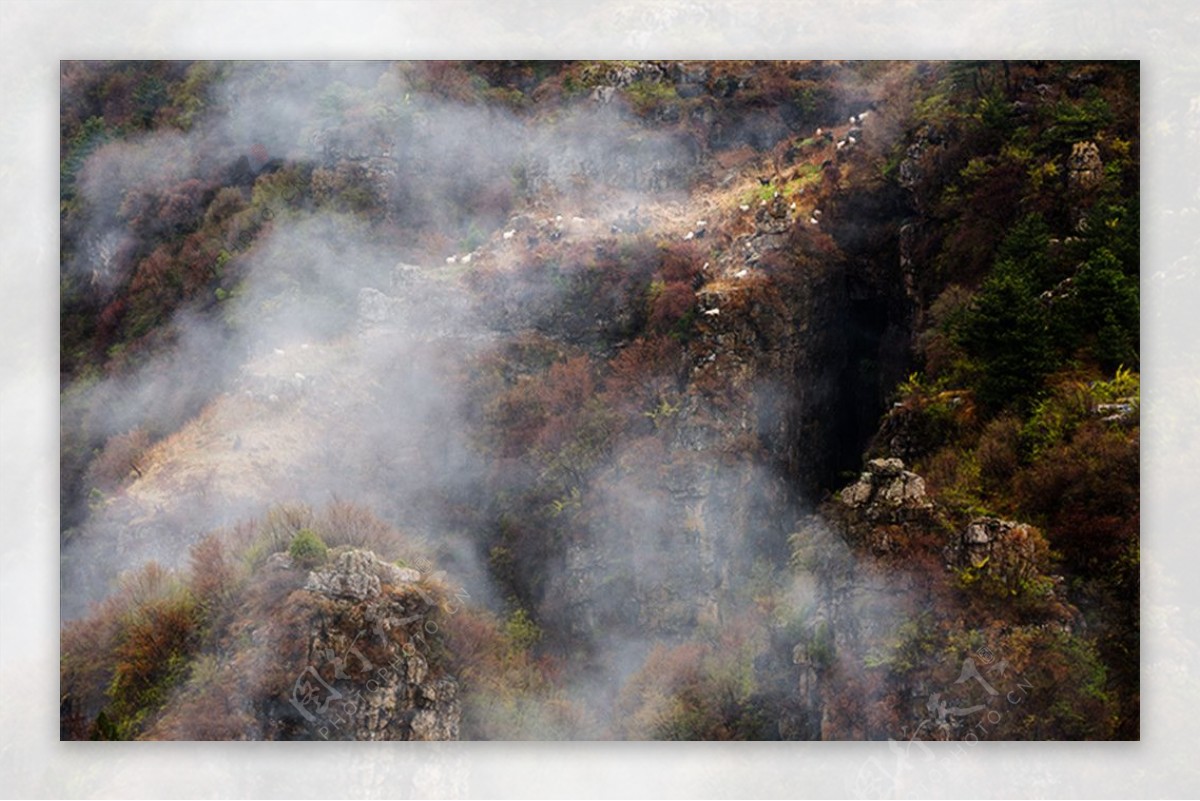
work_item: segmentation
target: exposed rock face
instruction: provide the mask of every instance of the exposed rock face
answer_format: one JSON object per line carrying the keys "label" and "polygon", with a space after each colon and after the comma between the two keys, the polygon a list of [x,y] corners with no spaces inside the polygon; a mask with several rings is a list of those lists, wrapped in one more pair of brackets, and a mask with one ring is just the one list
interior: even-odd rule
{"label": "exposed rock face", "polygon": [[[756,557],[786,558],[786,541],[797,511],[836,470],[831,461],[839,452],[838,400],[850,359],[841,327],[847,325],[844,263],[816,262],[793,270],[786,283],[769,279],[780,249],[788,245],[795,224],[785,203],[763,206],[754,230],[734,243],[710,274],[720,277],[700,289],[694,338],[687,344],[688,382],[668,421],[669,433],[658,476],[640,476],[627,494],[617,489],[613,515],[592,515],[587,526],[565,543],[561,570],[553,568],[541,610],[543,620],[563,620],[572,637],[629,626],[642,633],[681,633],[702,621],[718,622],[740,576],[747,576]],[[767,264],[751,269],[742,248],[750,241],[772,256]],[[919,482],[900,498],[906,507],[918,504]]]}
{"label": "exposed rock face", "polygon": [[1048,599],[1056,596],[1064,613],[1060,622],[1068,625],[1073,614],[1065,607],[1065,598],[1060,591],[1061,579],[1049,575],[1049,546],[1040,531],[1027,524],[990,517],[981,517],[973,520],[953,539],[943,553],[950,569],[967,571],[992,580],[996,586],[1011,594],[1028,593]]}
{"label": "exposed rock face", "polygon": [[1086,212],[1093,197],[1103,181],[1104,170],[1098,147],[1093,141],[1075,142],[1067,162],[1067,176],[1068,196],[1071,202],[1071,218],[1074,229],[1080,232],[1085,230],[1087,223]]}
{"label": "exposed rock face", "polygon": [[165,709],[150,734],[157,739],[368,740],[458,740],[462,713],[458,681],[446,670],[444,645],[440,641],[442,590],[424,583],[418,571],[393,565],[366,550],[345,547],[331,550],[329,562],[309,572],[298,567],[286,552],[273,554],[253,576],[243,598],[244,606],[228,627],[228,649],[204,680],[191,682]]}
{"label": "exposed rock face", "polygon": [[312,571],[303,589],[336,598],[362,601],[380,594],[382,584],[400,585],[417,581],[420,577],[420,572],[409,568],[401,568],[382,561],[367,551],[351,550],[342,553],[328,565]]}
{"label": "exposed rock face", "polygon": [[904,462],[896,458],[883,458],[871,460],[857,482],[841,492],[840,501],[853,518],[861,522],[895,524],[926,517],[932,507],[932,502],[927,496],[924,480],[918,475],[905,469]]}
{"label": "exposed rock face", "polygon": [[992,517],[974,519],[947,549],[948,563],[958,567],[974,566],[979,567],[987,563],[995,549],[1000,549],[1014,538],[1014,531],[1023,535],[1027,534],[1028,526]]}
{"label": "exposed rock face", "polygon": [[1079,192],[1087,192],[1093,190],[1099,186],[1103,179],[1103,166],[1098,147],[1093,141],[1075,142],[1072,147],[1072,151],[1068,159],[1068,185],[1071,190]]}
{"label": "exposed rock face", "polygon": [[[837,211],[828,208],[821,221],[856,264],[812,249],[813,227],[806,216],[800,220],[781,196],[744,213],[750,222],[706,271],[710,281],[697,291],[698,308],[693,336],[685,348],[689,369],[679,405],[668,422],[670,432],[660,477],[634,494],[648,506],[642,523],[597,516],[564,544],[561,568],[547,571],[553,578],[540,611],[543,620],[564,620],[572,635],[633,623],[640,632],[681,632],[703,620],[720,620],[725,603],[757,557],[786,558],[786,540],[798,512],[843,466],[848,442],[865,443],[882,410],[883,393],[897,376],[863,372],[859,365],[867,360],[901,372],[908,361],[896,353],[909,343],[910,301],[900,275],[895,229],[858,224],[865,217],[883,219],[884,209],[846,204],[844,225],[837,225]],[[876,515],[902,516],[925,508],[923,483],[906,473],[896,489],[883,488]]]}
{"label": "exposed rock face", "polygon": [[[823,505],[819,513],[800,520],[794,538],[797,562],[815,578],[813,605],[806,629],[793,649],[794,694],[803,708],[780,713],[780,731],[793,738],[868,736],[861,721],[870,715],[867,699],[830,703],[828,691],[857,681],[865,663],[888,664],[921,628],[927,615],[937,613],[939,595],[963,582],[976,585],[994,602],[1022,605],[1030,620],[1069,631],[1080,622],[1079,612],[1068,604],[1062,578],[1050,574],[1049,548],[1040,531],[1029,524],[992,517],[975,517],[948,537],[943,533],[947,512],[926,495],[924,480],[895,458],[872,459],[858,481],[843,490],[838,498]],[[910,688],[915,699],[928,690],[918,682]]]}
{"label": "exposed rock face", "polygon": [[917,201],[922,195],[921,191],[929,175],[936,174],[945,150],[947,134],[931,126],[927,125],[917,132],[898,167],[898,181],[903,188],[912,192]]}
{"label": "exposed rock face", "polygon": [[308,573],[302,592],[291,597],[293,615],[298,613],[309,629],[304,642],[305,664],[301,666],[275,726],[281,727],[280,735],[299,726],[318,739],[417,740],[458,739],[461,710],[456,679],[433,667],[427,633],[436,610],[433,597],[419,586],[420,572],[389,564],[368,551],[348,549],[335,552],[329,563]]}

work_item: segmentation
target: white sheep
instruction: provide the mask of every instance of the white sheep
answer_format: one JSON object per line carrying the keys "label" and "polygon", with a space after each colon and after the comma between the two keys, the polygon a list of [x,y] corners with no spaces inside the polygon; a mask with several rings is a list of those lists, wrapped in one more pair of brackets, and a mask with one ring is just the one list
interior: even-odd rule
{"label": "white sheep", "polygon": [[750,209],[749,205],[745,204],[740,204],[739,208],[742,212],[746,212]]}
{"label": "white sheep", "polygon": [[458,260],[457,256],[451,256],[446,258],[446,263],[452,265],[457,264]]}
{"label": "white sheep", "polygon": [[461,264],[469,264],[472,258],[471,254],[467,254],[461,257]]}
{"label": "white sheep", "polygon": [[683,236],[684,241],[689,241],[693,239],[694,237],[694,233],[689,231],[690,232],[686,233],[684,237]]}
{"label": "white sheep", "polygon": [[817,218],[815,217],[810,217],[809,222],[813,225],[817,225],[819,222]]}
{"label": "white sheep", "polygon": [[719,308],[714,308],[703,311],[706,316],[717,316],[721,313]]}
{"label": "white sheep", "polygon": [[742,269],[734,273],[734,277],[738,279],[745,278],[748,274],[748,269]]}
{"label": "white sheep", "polygon": [[511,240],[515,236],[516,230],[512,228],[512,230],[505,231],[502,235],[504,240]]}

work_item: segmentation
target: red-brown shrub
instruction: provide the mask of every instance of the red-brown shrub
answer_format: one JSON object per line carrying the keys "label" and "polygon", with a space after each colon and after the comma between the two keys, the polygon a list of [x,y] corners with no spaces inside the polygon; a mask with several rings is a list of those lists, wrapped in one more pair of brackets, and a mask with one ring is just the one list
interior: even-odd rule
{"label": "red-brown shrub", "polygon": [[694,308],[696,301],[695,293],[689,284],[677,281],[663,284],[658,292],[652,296],[648,324],[649,331],[659,334],[670,333],[685,315]]}
{"label": "red-brown shrub", "polygon": [[703,281],[703,274],[701,269],[703,262],[703,254],[701,248],[692,243],[673,243],[663,247],[661,251],[659,271],[663,281],[668,283],[675,282],[687,284],[695,288]]}

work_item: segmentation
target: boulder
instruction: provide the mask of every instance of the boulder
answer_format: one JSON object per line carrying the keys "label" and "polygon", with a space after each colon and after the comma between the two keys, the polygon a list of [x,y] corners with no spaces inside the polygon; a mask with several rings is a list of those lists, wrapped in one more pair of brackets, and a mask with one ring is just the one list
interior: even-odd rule
{"label": "boulder", "polygon": [[871,523],[900,523],[929,512],[933,505],[926,492],[924,480],[918,475],[905,469],[904,462],[897,458],[871,459],[857,482],[841,492],[840,503],[856,517]]}
{"label": "boulder", "polygon": [[972,519],[964,529],[955,536],[943,553],[949,569],[973,571],[977,575],[989,577],[1011,594],[1032,593],[1049,597],[1054,591],[1054,581],[1047,573],[1049,566],[1049,546],[1039,530],[1028,524],[987,516]]}
{"label": "boulder", "polygon": [[401,568],[386,562],[369,552],[351,548],[340,553],[330,563],[310,572],[304,589],[334,598],[360,601],[380,595],[382,584],[397,585],[414,582],[420,578],[420,572],[409,568]]}

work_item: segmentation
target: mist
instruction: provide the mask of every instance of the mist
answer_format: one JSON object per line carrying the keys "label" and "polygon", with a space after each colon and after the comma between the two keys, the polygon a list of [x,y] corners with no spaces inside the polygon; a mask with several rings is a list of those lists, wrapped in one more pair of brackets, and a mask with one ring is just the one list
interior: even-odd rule
{"label": "mist", "polygon": [[[65,497],[61,574],[61,617],[73,620],[112,591],[120,574],[152,560],[180,570],[201,536],[292,504],[319,509],[334,501],[357,504],[430,547],[438,563],[479,602],[503,614],[515,602],[534,611],[550,651],[572,659],[565,694],[592,717],[575,736],[649,736],[654,732],[622,718],[622,690],[656,652],[693,643],[718,650],[733,642],[766,652],[778,614],[754,612],[767,586],[811,618],[819,600],[814,577],[788,570],[789,536],[815,501],[796,484],[797,464],[815,453],[764,460],[749,439],[786,437],[796,388],[755,378],[745,349],[756,346],[726,306],[650,383],[663,385],[660,414],[558,478],[555,463],[509,465],[481,448],[481,401],[475,372],[535,336],[552,343],[560,356],[610,357],[628,347],[616,311],[639,306],[650,282],[618,285],[592,298],[605,313],[579,318],[576,258],[621,236],[639,218],[676,216],[693,226],[711,210],[686,207],[703,146],[689,137],[645,128],[628,107],[597,97],[547,121],[429,91],[432,65],[330,64],[218,64],[209,112],[197,116],[190,130],[103,143],[84,162],[78,188],[87,212],[65,271],[104,299],[136,277],[139,238],[170,213],[166,201],[147,199],[196,181],[177,203],[200,203],[211,185],[237,185],[224,213],[244,233],[227,241],[222,264],[240,276],[235,286],[175,309],[153,349],[129,356],[125,368],[64,386],[63,452],[142,431],[151,442],[107,491],[79,483],[79,497]],[[555,533],[543,553],[517,553],[510,576],[496,576],[496,545],[514,496],[557,490],[521,527]],[[721,135],[760,148],[788,133],[751,117]],[[692,387],[721,375],[732,398],[698,401]],[[328,194],[319,208],[295,199],[297,180]],[[801,391],[806,398],[826,395],[833,379],[813,374]],[[550,737],[556,730],[534,712],[521,736]],[[736,258],[713,270],[737,298]],[[527,271],[549,252],[556,271],[552,282]],[[862,102],[863,87],[850,87],[836,108]],[[791,331],[769,347],[794,347]],[[515,385],[538,370],[525,364]],[[349,104],[371,112],[346,118]]]}

